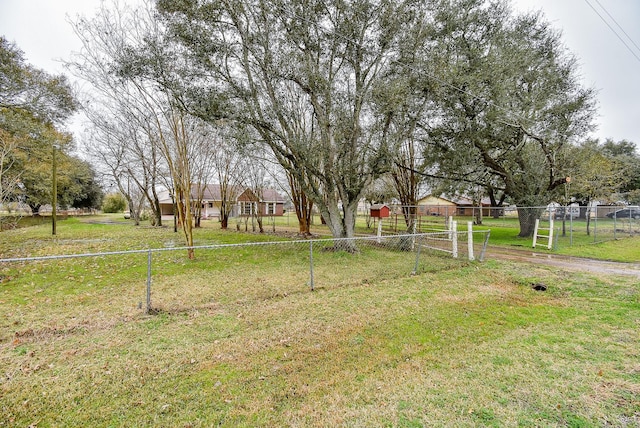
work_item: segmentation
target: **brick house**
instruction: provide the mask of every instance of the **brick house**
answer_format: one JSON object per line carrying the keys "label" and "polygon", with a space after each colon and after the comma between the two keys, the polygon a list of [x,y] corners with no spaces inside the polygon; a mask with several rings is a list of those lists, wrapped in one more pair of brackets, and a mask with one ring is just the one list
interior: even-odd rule
{"label": "brick house", "polygon": [[[263,216],[282,216],[284,213],[284,205],[286,201],[275,189],[264,189],[262,192],[262,199],[258,198],[252,190],[244,187],[235,186],[230,189],[231,201],[233,208],[231,212],[231,217],[234,217],[256,213],[259,207]],[[222,195],[220,184],[207,184],[204,188],[201,202],[202,206],[201,217],[204,219],[220,217],[222,202]],[[173,203],[172,196],[168,190],[166,190],[158,193],[161,210],[163,216],[169,216],[173,215]],[[197,201],[197,187],[193,184],[191,194],[192,201]]]}

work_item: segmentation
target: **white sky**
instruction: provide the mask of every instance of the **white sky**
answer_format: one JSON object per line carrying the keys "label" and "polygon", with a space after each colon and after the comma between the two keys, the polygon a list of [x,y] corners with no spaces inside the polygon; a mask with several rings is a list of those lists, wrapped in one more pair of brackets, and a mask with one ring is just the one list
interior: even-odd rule
{"label": "white sky", "polygon": [[[598,128],[594,135],[602,140],[609,137],[615,140],[628,139],[640,147],[640,58],[640,49],[633,44],[640,46],[640,0],[512,0],[515,9],[521,11],[542,10],[553,26],[561,30],[566,46],[578,57],[585,85],[598,89],[599,115],[596,121]],[[100,0],[0,0],[0,33],[18,45],[24,52],[28,62],[52,73],[64,73],[60,59],[68,59],[71,52],[79,50],[80,45],[68,22],[68,16],[74,20],[79,15],[91,15],[100,4]],[[635,52],[636,58],[598,16],[589,5],[594,6]],[[624,34],[608,16],[607,11],[633,40],[627,40]]]}

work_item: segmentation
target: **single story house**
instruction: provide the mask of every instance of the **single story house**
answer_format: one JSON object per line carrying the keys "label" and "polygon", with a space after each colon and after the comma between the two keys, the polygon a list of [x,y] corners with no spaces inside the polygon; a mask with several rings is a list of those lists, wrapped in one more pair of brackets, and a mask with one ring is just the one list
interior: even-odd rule
{"label": "single story house", "polygon": [[432,195],[427,195],[417,201],[417,211],[418,215],[446,216],[445,217],[456,215],[457,204],[451,200],[445,198]]}
{"label": "single story house", "polygon": [[[451,216],[472,216],[478,208],[470,198],[458,196],[451,198],[447,198],[440,196],[429,195],[422,198],[417,201],[418,209],[418,215]],[[483,216],[488,216],[492,214],[491,203],[488,198],[483,198],[481,202]]]}
{"label": "single story house", "polygon": [[[473,200],[467,197],[460,196],[453,199],[457,206],[457,215],[462,216],[473,216],[477,212],[478,208],[477,204],[474,204]],[[482,216],[488,216],[492,215],[491,202],[489,198],[481,198],[480,204],[482,207]],[[500,208],[493,208],[493,210],[500,210],[501,214],[503,210]]]}
{"label": "single story house", "polygon": [[[263,189],[262,194],[262,198],[258,198],[251,189],[238,186],[233,186],[228,189],[228,195],[229,201],[233,206],[231,213],[231,217],[250,215],[260,212],[265,216],[282,216],[284,213],[284,205],[286,201],[275,189]],[[202,190],[201,209],[201,218],[220,218],[222,203],[223,202],[221,185],[217,184],[206,184]],[[166,189],[158,194],[162,215],[173,216],[173,201],[171,193]],[[194,202],[198,199],[197,185],[193,185],[191,191],[191,197]]]}
{"label": "single story house", "polygon": [[284,213],[284,207],[285,199],[274,189],[263,189],[259,198],[252,189],[246,188],[237,198],[237,203],[239,208],[238,215],[243,216],[248,216],[253,214],[260,213],[265,216],[282,216]]}

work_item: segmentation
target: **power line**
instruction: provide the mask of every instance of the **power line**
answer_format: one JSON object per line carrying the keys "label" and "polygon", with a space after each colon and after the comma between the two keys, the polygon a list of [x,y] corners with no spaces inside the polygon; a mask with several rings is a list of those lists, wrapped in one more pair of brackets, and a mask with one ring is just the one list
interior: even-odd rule
{"label": "power line", "polygon": [[617,21],[608,11],[599,1],[600,0],[595,0],[598,5],[602,8],[609,17],[616,25],[622,32],[627,38],[635,47],[639,51],[640,51],[640,47],[631,37]]}
{"label": "power line", "polygon": [[[627,43],[613,27],[609,23],[595,7],[587,0],[584,0],[598,16],[616,36],[624,45],[640,63],[640,57]],[[635,42],[627,35],[627,36],[635,46]],[[603,6],[603,10],[610,16],[612,16],[606,11]],[[625,35],[627,33],[622,30]],[[599,2],[597,3],[602,7]],[[614,20],[618,26],[617,22]],[[594,0],[597,1],[599,0]]]}

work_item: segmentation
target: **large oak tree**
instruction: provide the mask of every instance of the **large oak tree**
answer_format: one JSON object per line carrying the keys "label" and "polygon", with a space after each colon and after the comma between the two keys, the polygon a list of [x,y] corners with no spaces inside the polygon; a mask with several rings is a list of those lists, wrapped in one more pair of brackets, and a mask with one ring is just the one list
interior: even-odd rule
{"label": "large oak tree", "polygon": [[471,184],[484,187],[488,191],[501,191],[519,208],[520,236],[530,236],[541,210],[533,207],[545,206],[555,198],[569,175],[571,148],[590,130],[594,108],[594,92],[580,85],[576,59],[565,50],[557,31],[553,30],[540,14],[512,15],[507,2],[455,1],[438,16],[439,30],[435,37],[437,50],[433,50],[431,70],[440,77],[441,84],[436,88],[435,100],[438,107],[438,120],[429,124],[429,148],[425,155],[431,159],[432,175],[460,183],[464,189]]}
{"label": "large oak tree", "polygon": [[189,56],[189,68],[183,75],[184,91],[192,96],[187,107],[208,120],[227,118],[253,127],[262,142],[268,146],[283,167],[289,172],[320,211],[334,237],[353,237],[357,205],[368,185],[389,169],[394,148],[386,135],[385,116],[374,109],[376,89],[386,84],[386,72],[397,55],[407,28],[415,24],[419,5],[415,2],[386,0],[378,1],[297,0],[284,2],[269,0],[178,2],[160,0],[158,6]]}

